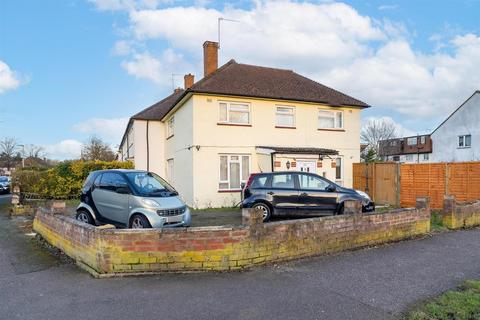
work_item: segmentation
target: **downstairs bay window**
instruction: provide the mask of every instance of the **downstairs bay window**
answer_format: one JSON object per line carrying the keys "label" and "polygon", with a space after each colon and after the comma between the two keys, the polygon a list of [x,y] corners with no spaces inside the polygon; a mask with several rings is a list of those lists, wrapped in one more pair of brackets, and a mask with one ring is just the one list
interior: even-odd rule
{"label": "downstairs bay window", "polygon": [[236,154],[225,155],[223,154],[219,156],[220,161],[219,168],[220,166],[219,190],[241,190],[241,184],[246,182],[250,174],[250,155],[234,155]]}

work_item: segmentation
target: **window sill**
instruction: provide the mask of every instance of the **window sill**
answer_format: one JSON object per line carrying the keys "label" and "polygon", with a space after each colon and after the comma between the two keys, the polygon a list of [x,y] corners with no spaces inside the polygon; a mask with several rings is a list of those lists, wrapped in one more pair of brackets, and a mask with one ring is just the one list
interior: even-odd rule
{"label": "window sill", "polygon": [[219,188],[218,193],[233,193],[240,192],[243,190],[239,189],[220,189]]}
{"label": "window sill", "polygon": [[470,149],[471,147],[472,146],[468,146],[464,147],[457,147],[457,149]]}
{"label": "window sill", "polygon": [[284,126],[277,126],[279,125],[275,126],[275,128],[284,129],[296,129],[296,127]]}
{"label": "window sill", "polygon": [[316,130],[321,131],[328,131],[341,132],[345,132],[345,129],[341,129],[329,128],[319,128]]}
{"label": "window sill", "polygon": [[165,139],[168,140],[173,137],[175,136],[173,134],[169,136]]}
{"label": "window sill", "polygon": [[244,124],[228,123],[218,122],[217,125],[226,126],[233,126],[248,127],[252,127],[252,125],[250,124]]}

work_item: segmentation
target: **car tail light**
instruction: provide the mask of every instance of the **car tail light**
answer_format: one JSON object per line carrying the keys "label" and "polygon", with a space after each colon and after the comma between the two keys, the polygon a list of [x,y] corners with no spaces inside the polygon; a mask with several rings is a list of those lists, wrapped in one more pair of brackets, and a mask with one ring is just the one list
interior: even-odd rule
{"label": "car tail light", "polygon": [[258,174],[251,174],[249,177],[245,186],[245,189],[250,187],[253,182],[254,177]]}

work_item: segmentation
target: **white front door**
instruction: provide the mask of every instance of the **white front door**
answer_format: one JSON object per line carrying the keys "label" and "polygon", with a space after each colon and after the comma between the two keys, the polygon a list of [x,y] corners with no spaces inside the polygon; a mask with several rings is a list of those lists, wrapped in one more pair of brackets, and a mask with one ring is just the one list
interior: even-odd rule
{"label": "white front door", "polygon": [[316,173],[316,162],[314,161],[297,161],[297,166],[299,171],[305,172]]}

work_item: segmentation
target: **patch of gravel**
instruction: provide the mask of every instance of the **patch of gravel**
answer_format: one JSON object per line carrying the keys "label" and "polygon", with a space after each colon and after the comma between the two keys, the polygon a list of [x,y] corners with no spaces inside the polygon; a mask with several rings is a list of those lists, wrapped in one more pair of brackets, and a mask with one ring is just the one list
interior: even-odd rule
{"label": "patch of gravel", "polygon": [[56,257],[59,261],[59,264],[75,264],[75,260],[71,258],[62,251],[48,243],[43,237],[38,234],[37,233],[33,239],[37,246],[47,251],[52,255]]}

